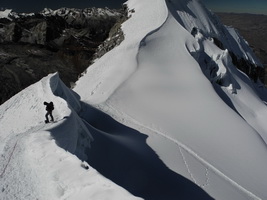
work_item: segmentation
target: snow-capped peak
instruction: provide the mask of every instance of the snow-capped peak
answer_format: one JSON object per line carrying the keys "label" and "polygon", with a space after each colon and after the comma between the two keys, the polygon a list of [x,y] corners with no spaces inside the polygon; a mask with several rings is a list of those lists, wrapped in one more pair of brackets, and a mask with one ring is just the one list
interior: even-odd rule
{"label": "snow-capped peak", "polygon": [[107,8],[97,8],[93,7],[93,8],[80,9],[74,8],[62,8],[55,10],[49,9],[51,8],[46,8],[42,11],[39,13],[46,16],[48,15],[52,16],[51,15],[55,16],[56,15],[64,17],[64,16],[69,15],[78,17],[82,13],[83,16],[88,18],[92,16],[99,17],[103,17],[107,15],[110,16],[114,16],[118,15],[118,11]]}
{"label": "snow-capped peak", "polygon": [[[190,199],[267,199],[267,173],[265,173],[267,166],[267,127],[265,122],[267,115],[266,105],[257,93],[257,84],[244,73],[236,68],[239,59],[253,69],[248,63],[257,64],[256,59],[243,39],[237,34],[224,27],[198,0],[129,0],[127,4],[132,16],[121,26],[125,37],[123,42],[91,65],[77,83],[73,91],[65,87],[56,74],[50,75],[21,92],[0,107],[0,136],[1,166],[0,197],[13,200],[27,196],[38,199],[141,199],[163,200]],[[45,125],[42,120],[44,113],[42,103],[43,99],[50,99],[55,102],[55,115],[58,119],[58,123]],[[96,172],[93,168],[115,183],[108,181]],[[266,90],[262,89],[262,94],[267,96]]]}
{"label": "snow-capped peak", "polygon": [[[260,64],[251,50],[241,37],[225,28],[199,1],[157,0],[138,1],[132,0],[127,3],[129,10],[134,10],[130,19],[123,24],[123,29],[126,41],[92,65],[78,82],[74,90],[80,94],[82,100],[108,113],[120,122],[140,131],[148,136],[147,143],[159,156],[162,161],[172,170],[188,178],[216,199],[223,199],[266,198],[265,188],[267,184],[262,176],[264,167],[267,166],[267,160],[261,156],[266,155],[267,129],[263,116],[267,116],[266,106],[258,96],[250,79],[236,68],[234,60],[242,59],[246,60],[251,69]],[[223,190],[223,194],[212,187],[218,183]],[[242,175],[253,173],[253,177],[248,178]],[[251,164],[246,163],[249,158]]]}
{"label": "snow-capped peak", "polygon": [[77,18],[94,19],[92,18],[100,17],[105,18],[109,16],[113,16],[115,17],[121,15],[118,10],[106,8],[96,8],[94,7],[92,8],[79,9],[75,8],[62,8],[54,10],[49,8],[44,8],[41,12],[37,13],[17,13],[13,11],[11,10],[13,9],[7,9],[3,11],[0,11],[0,18],[5,18],[10,20],[11,21],[15,18],[24,17],[28,17],[37,14],[45,16],[60,16],[64,18],[68,17],[70,18],[74,18],[78,20]]}
{"label": "snow-capped peak", "polygon": [[9,17],[9,16],[12,11],[12,9],[7,9],[3,11],[0,11],[0,19],[3,18],[11,19]]}

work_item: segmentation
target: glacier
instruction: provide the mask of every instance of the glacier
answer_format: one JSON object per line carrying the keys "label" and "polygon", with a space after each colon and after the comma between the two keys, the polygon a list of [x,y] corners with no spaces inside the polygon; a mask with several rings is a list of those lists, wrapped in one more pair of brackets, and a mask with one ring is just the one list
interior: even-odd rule
{"label": "glacier", "polygon": [[[249,77],[234,66],[231,55],[244,59],[258,67],[263,67],[245,41],[234,29],[226,28],[213,13],[206,9],[204,4],[198,0],[129,0],[126,4],[129,10],[129,19],[121,25],[126,40],[92,64],[84,73],[72,90],[64,85],[57,74],[51,74],[14,96],[0,107],[0,199],[149,199],[153,200],[174,199],[266,199],[267,177],[265,172],[267,165],[267,127],[265,122],[267,111],[265,101],[267,92],[260,82],[254,83]],[[44,109],[42,102],[48,99],[54,102],[56,123],[44,124]],[[219,40],[223,48],[215,42]]]}

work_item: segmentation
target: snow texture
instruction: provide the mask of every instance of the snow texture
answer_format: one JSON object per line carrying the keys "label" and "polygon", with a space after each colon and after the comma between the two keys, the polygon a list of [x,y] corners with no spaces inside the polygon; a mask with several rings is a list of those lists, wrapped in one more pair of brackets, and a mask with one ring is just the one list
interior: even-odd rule
{"label": "snow texture", "polygon": [[3,18],[11,19],[9,17],[9,16],[12,11],[11,9],[7,9],[3,11],[0,11],[0,19]]}
{"label": "snow texture", "polygon": [[[81,105],[79,100],[79,96],[65,86],[59,78],[58,74],[52,74],[24,90],[12,98],[0,107],[0,152],[2,156],[0,158],[0,199],[44,199],[132,199],[136,199],[126,191],[101,175],[86,163],[87,158],[86,151],[90,146],[92,140],[92,136],[77,113],[81,110]],[[53,113],[55,119],[55,123],[44,124],[45,108],[43,104],[45,100],[54,102],[55,110]]]}
{"label": "snow texture", "polygon": [[[241,36],[233,29],[225,26],[197,0],[129,0],[127,4],[131,17],[121,26],[126,38],[121,44],[96,61],[77,82],[73,91],[67,88],[60,80],[58,74],[52,74],[19,93],[0,107],[0,198],[5,199],[144,199],[152,200],[201,199],[267,199],[267,173],[265,173],[267,166],[267,127],[265,122],[267,111],[265,103],[262,99],[266,99],[266,89],[260,88],[233,65],[229,51],[234,52],[236,55],[260,66],[260,63]],[[43,101],[54,101],[56,123],[44,124],[44,111]],[[223,44],[224,50],[215,45],[215,38]]]}

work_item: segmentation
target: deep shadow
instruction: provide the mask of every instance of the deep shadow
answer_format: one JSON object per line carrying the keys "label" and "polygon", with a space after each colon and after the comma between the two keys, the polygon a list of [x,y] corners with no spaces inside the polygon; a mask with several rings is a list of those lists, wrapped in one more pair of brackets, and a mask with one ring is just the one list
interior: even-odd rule
{"label": "deep shadow", "polygon": [[147,200],[171,200],[184,199],[188,200],[195,199],[212,199],[206,192],[192,182],[167,168],[167,166],[163,163],[152,149],[146,143],[147,136],[116,121],[109,116],[89,105],[84,104],[81,116],[85,120],[88,128],[94,139],[91,146],[87,153],[89,158],[87,162],[96,169],[103,175],[135,195],[143,198]]}

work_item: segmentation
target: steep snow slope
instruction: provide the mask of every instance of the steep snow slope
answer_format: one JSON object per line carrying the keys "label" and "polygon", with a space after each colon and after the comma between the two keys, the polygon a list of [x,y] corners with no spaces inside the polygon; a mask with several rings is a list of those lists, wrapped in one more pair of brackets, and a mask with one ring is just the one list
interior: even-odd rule
{"label": "steep snow slope", "polygon": [[[258,62],[252,52],[243,40],[234,32],[229,32],[196,0],[171,0],[167,1],[159,0],[150,0],[144,1],[130,0],[127,4],[129,8],[135,10],[130,19],[123,24],[123,30],[125,34],[125,41],[118,47],[107,54],[88,69],[86,74],[78,81],[74,90],[81,95],[82,100],[104,111],[120,122],[140,131],[148,136],[146,142],[157,154],[167,167],[176,173],[184,176],[206,191],[212,197],[216,199],[266,199],[267,175],[265,171],[267,166],[266,129],[263,119],[267,117],[266,107],[255,91],[249,78],[235,68],[232,63],[229,51],[254,63]],[[214,36],[222,42],[227,50],[222,50],[213,43]],[[108,170],[103,167],[104,172]]]}
{"label": "steep snow slope", "polygon": [[[95,62],[78,82],[73,92],[62,83],[57,74],[50,75],[19,93],[0,107],[0,199],[140,199],[135,195],[148,200],[205,199],[267,199],[267,176],[265,172],[267,167],[266,126],[263,120],[267,117],[266,108],[248,77],[235,68],[230,57],[230,51],[252,63],[260,65],[243,39],[233,30],[228,30],[197,0],[131,0],[126,3],[131,11],[131,18],[123,24],[125,39],[120,45]],[[44,124],[44,110],[43,101],[54,101],[56,123]],[[225,47],[224,51],[215,44],[216,38]],[[95,167],[102,175],[92,168]],[[266,95],[263,89],[261,95]]]}
{"label": "steep snow slope", "polygon": [[[81,105],[79,101],[79,96],[65,86],[59,78],[58,74],[52,74],[22,91],[0,106],[0,195],[0,199],[6,199],[10,200],[17,199],[92,199],[137,199],[124,190],[102,176],[85,162],[82,162],[87,159],[86,151],[90,147],[90,143],[93,139],[90,133],[82,120],[78,115],[81,109]],[[54,116],[56,123],[44,124],[44,118],[45,112],[43,102],[45,101],[53,101],[55,106]]]}
{"label": "steep snow slope", "polygon": [[[112,51],[106,54],[98,60],[97,65],[88,68],[87,71],[88,76],[84,76],[83,78],[79,80],[78,84],[75,90],[81,91],[82,95],[86,97],[90,97],[90,103],[96,104],[105,101],[136,69],[138,60],[136,59],[141,41],[146,34],[149,34],[160,26],[164,21],[167,15],[167,9],[164,1],[154,1],[152,8],[150,1],[145,1],[142,3],[131,1],[129,3],[129,8],[134,8],[135,12],[137,12],[140,14],[133,14],[130,19],[125,22],[122,27],[125,33],[125,40],[116,48]],[[87,85],[88,89],[84,89],[83,84]],[[93,94],[97,91],[97,95]]]}

